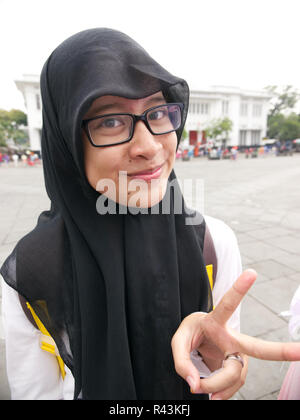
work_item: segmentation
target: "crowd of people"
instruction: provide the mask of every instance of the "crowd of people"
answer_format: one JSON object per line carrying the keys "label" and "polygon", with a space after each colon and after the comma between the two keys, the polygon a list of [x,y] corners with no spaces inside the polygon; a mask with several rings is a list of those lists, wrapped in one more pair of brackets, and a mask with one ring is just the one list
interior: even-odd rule
{"label": "crowd of people", "polygon": [[272,156],[290,156],[299,151],[295,148],[291,142],[277,142],[279,143],[261,145],[245,146],[216,146],[198,145],[183,147],[179,147],[176,155],[177,159],[188,160],[192,157],[206,157],[211,160],[214,159],[218,160],[223,159],[237,160],[238,156],[247,158],[252,158]]}
{"label": "crowd of people", "polygon": [[[239,157],[252,158],[272,156],[290,155],[300,150],[294,149],[290,142],[280,143],[272,145],[250,146],[230,146],[226,147],[216,146],[207,147],[207,145],[197,145],[185,147],[179,146],[176,155],[176,159],[188,160],[192,157],[206,157],[212,160],[228,159],[235,160]],[[20,164],[23,166],[32,166],[41,163],[41,157],[39,153],[28,150],[21,152],[0,152],[0,167],[3,165],[7,165],[11,162],[16,168]]]}
{"label": "crowd of people", "polygon": [[6,166],[10,164],[8,163],[13,163],[15,167],[18,167],[20,163],[23,167],[28,166],[33,166],[41,162],[41,160],[39,154],[35,152],[31,151],[21,152],[16,152],[10,153],[6,152],[4,153],[0,152],[0,168],[2,165]]}

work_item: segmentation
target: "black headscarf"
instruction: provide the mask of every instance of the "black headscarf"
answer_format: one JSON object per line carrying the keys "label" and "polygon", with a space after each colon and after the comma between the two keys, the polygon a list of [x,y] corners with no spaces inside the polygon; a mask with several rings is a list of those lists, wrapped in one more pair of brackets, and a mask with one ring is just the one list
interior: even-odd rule
{"label": "black headscarf", "polygon": [[[96,210],[97,192],[89,185],[84,172],[81,124],[83,116],[96,98],[109,94],[133,99],[140,98],[162,91],[167,101],[184,103],[184,122],[187,114],[189,91],[185,81],[173,76],[152,59],[143,48],[125,34],[109,29],[93,29],[78,33],[65,41],[53,52],[45,64],[41,76],[41,88],[43,104],[42,152],[46,189],[51,201],[51,210],[42,213],[34,230],[20,240],[13,252],[3,265],[1,272],[6,281],[29,302],[54,339],[64,361],[71,370],[75,379],[75,398],[92,399],[184,399],[189,395],[187,386],[175,372],[170,342],[183,317],[194,311],[208,311],[211,307],[211,296],[201,249],[205,223],[200,224],[200,234],[196,233],[195,227],[186,225],[186,213],[175,214],[171,205],[171,214],[134,214],[99,215]],[[182,127],[177,133],[179,140],[181,135]],[[173,171],[170,178],[176,178]]]}

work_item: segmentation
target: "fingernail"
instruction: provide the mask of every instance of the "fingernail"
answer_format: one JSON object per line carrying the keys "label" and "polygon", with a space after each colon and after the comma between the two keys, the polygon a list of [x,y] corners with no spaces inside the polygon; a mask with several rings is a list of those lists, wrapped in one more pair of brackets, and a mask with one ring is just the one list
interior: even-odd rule
{"label": "fingernail", "polygon": [[190,376],[189,375],[186,379],[186,380],[190,387],[191,393],[194,393],[195,383],[194,379]]}

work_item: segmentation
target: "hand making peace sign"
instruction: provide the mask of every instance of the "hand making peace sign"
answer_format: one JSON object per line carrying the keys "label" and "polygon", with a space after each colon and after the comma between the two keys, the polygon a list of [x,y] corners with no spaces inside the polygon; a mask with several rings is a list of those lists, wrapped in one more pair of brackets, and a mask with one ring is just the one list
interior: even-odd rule
{"label": "hand making peace sign", "polygon": [[[212,399],[229,399],[243,385],[247,371],[247,358],[242,354],[260,359],[278,361],[293,361],[300,360],[300,343],[280,343],[264,341],[250,336],[238,333],[225,325],[255,281],[257,274],[252,270],[245,270],[212,312],[207,314],[197,312],[191,314],[184,319],[172,339],[172,348],[175,367],[178,374],[188,382],[193,393],[212,393]],[[239,353],[244,359],[244,364],[233,358],[227,359],[223,364],[223,369],[206,379],[200,379],[198,371],[191,360],[190,352],[197,349],[206,363],[210,366],[220,367],[227,355]]]}

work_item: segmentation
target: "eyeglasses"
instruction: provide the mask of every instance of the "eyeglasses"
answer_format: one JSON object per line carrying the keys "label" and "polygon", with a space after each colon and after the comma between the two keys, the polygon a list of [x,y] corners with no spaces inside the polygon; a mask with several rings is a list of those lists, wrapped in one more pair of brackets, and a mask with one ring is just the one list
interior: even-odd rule
{"label": "eyeglasses", "polygon": [[88,119],[82,120],[82,126],[86,133],[89,140],[94,147],[102,147],[113,146],[128,142],[132,139],[134,133],[135,125],[138,121],[143,121],[151,134],[156,135],[168,134],[180,128],[182,123],[182,119],[183,103],[169,103],[150,108],[140,115],[136,115],[127,113],[119,113],[102,115]]}

